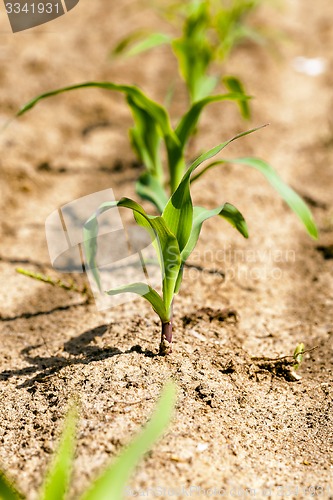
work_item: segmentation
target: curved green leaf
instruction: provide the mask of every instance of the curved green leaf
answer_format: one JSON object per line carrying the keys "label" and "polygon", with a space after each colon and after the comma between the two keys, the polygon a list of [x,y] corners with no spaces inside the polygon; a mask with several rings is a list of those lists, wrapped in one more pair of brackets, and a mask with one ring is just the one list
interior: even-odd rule
{"label": "curved green leaf", "polygon": [[263,127],[260,127],[240,133],[229,140],[215,147],[198,157],[185,173],[178,187],[169,200],[163,212],[162,216],[173,234],[175,235],[178,241],[180,251],[182,252],[186,245],[191,235],[193,216],[193,206],[190,191],[190,178],[195,169],[199,167],[203,162],[213,157],[229,144],[239,138],[256,131]]}
{"label": "curved green leaf", "polygon": [[163,301],[159,294],[151,287],[144,283],[139,282],[126,285],[122,286],[106,291],[105,293],[111,296],[116,295],[122,293],[133,293],[141,296],[147,300],[151,305],[154,310],[158,315],[162,322],[166,322],[170,321],[170,317],[167,312],[164,305]]}
{"label": "curved green leaf", "polygon": [[279,193],[282,198],[303,223],[307,231],[312,238],[317,239],[318,235],[318,231],[311,212],[307,205],[303,200],[291,187],[287,185],[269,164],[261,159],[249,157],[243,158],[227,159],[216,161],[206,167],[193,178],[192,181],[196,180],[207,171],[215,166],[228,163],[243,164],[254,168],[263,174],[274,189]]}
{"label": "curved green leaf", "polygon": [[17,116],[21,116],[36,105],[40,101],[50,97],[56,96],[56,95],[74,90],[85,88],[98,88],[116,91],[124,93],[126,96],[131,98],[135,105],[146,111],[159,125],[162,131],[163,135],[174,135],[166,110],[160,105],[146,96],[140,89],[135,86],[117,84],[110,82],[97,82],[91,81],[65,87],[41,94],[30,101],[21,108],[17,114]]}
{"label": "curved green leaf", "polygon": [[24,498],[22,494],[17,491],[17,490],[10,480],[8,479],[3,471],[0,471],[0,498],[3,500],[19,500],[23,498]]}
{"label": "curved green leaf", "polygon": [[181,254],[182,263],[186,262],[186,261],[196,246],[201,230],[203,222],[210,218],[218,215],[226,220],[234,227],[246,238],[248,238],[248,231],[245,219],[235,206],[229,203],[226,203],[214,209],[208,209],[196,206],[194,210],[192,228],[190,237],[186,245]]}
{"label": "curved green leaf", "polygon": [[59,500],[64,499],[67,493],[75,450],[75,433],[78,417],[78,411],[77,407],[74,403],[67,413],[65,421],[64,430],[61,437],[57,452],[53,458],[53,463],[46,477],[45,482],[42,488],[41,500]]}
{"label": "curved green leaf", "polygon": [[220,94],[206,97],[194,103],[189,110],[181,119],[175,130],[181,144],[184,147],[196,126],[199,119],[201,113],[206,106],[211,103],[226,100],[236,101],[241,103],[245,103],[251,98],[240,91],[224,94]]}
{"label": "curved green leaf", "polygon": [[232,163],[244,164],[254,168],[262,173],[275,190],[277,191],[284,200],[299,218],[302,222],[307,230],[310,236],[317,240],[318,236],[318,231],[311,212],[307,205],[303,200],[291,187],[286,184],[269,164],[262,160],[257,158],[241,158],[232,160]]}
{"label": "curved green leaf", "polygon": [[[245,91],[242,82],[237,78],[233,76],[226,76],[223,78],[223,82],[230,92],[239,93],[245,96]],[[249,119],[251,116],[250,110],[248,102],[248,99],[239,99],[238,104],[241,114],[244,119]]]}
{"label": "curved green leaf", "polygon": [[176,395],[176,386],[169,381],[164,387],[160,397],[159,401],[153,414],[146,426],[134,440],[130,442],[127,448],[121,452],[120,456],[108,467],[94,483],[90,490],[80,498],[83,500],[123,500],[125,486],[139,461],[144,455],[162,435],[170,421],[175,403]]}
{"label": "curved green leaf", "polygon": [[[136,121],[136,126],[131,136],[134,147],[141,157],[146,156],[142,153],[149,154],[148,166],[151,164],[160,169],[159,163],[156,158],[158,143],[158,136],[156,126],[158,126],[164,139],[167,151],[170,176],[170,184],[172,193],[176,189],[183,174],[185,168],[185,164],[183,156],[183,149],[177,136],[171,126],[169,116],[165,108],[146,96],[137,86],[121,85],[110,82],[85,82],[44,93],[31,100],[20,109],[16,116],[21,116],[36,105],[41,100],[66,92],[83,88],[99,88],[121,92],[125,94],[129,105],[132,109],[133,116]],[[138,139],[138,130],[144,128],[145,134],[152,130],[154,135],[152,140],[148,137]],[[146,115],[146,122],[143,121]],[[159,169],[159,175],[162,175]]]}
{"label": "curved green leaf", "polygon": [[140,29],[130,33],[130,34],[122,38],[115,46],[110,52],[110,57],[115,57],[124,55],[126,57],[127,52],[134,43],[140,43],[148,34],[147,30]]}
{"label": "curved green leaf", "polygon": [[174,289],[181,263],[179,246],[176,238],[167,226],[162,216],[156,217],[147,214],[141,205],[128,198],[123,198],[117,201],[103,203],[96,212],[89,218],[84,227],[84,246],[87,260],[90,268],[95,270],[98,275],[97,265],[95,260],[97,251],[98,221],[98,216],[110,209],[116,207],[124,207],[132,210],[135,216],[137,223],[149,231],[152,238],[153,244],[158,254],[163,276],[163,300],[166,311],[169,315],[173,297]]}
{"label": "curved green leaf", "polygon": [[[124,39],[120,50],[119,51],[120,46],[119,43],[114,52],[118,55],[121,54],[127,57],[131,57],[159,46],[171,43],[172,37],[163,33],[153,33],[148,35],[142,40],[138,41],[131,45],[132,40],[127,41],[127,39]],[[130,48],[126,48],[131,44]]]}

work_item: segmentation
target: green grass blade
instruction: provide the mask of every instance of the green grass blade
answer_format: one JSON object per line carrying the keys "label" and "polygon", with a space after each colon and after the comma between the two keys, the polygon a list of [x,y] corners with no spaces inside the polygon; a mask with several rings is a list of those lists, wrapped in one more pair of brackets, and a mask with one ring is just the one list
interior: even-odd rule
{"label": "green grass blade", "polygon": [[147,30],[136,30],[120,40],[110,52],[110,57],[124,56],[125,58],[128,51],[131,50],[131,46],[136,43],[138,43],[148,36]]}
{"label": "green grass blade", "polygon": [[20,493],[18,491],[12,483],[7,477],[4,472],[0,470],[0,499],[3,500],[19,500],[24,498],[24,496]]}
{"label": "green grass blade", "polygon": [[55,455],[53,458],[53,462],[45,480],[40,498],[42,500],[60,500],[64,499],[68,489],[73,460],[74,460],[75,446],[75,434],[78,417],[78,411],[77,406],[73,403],[67,414],[65,421],[64,429]]}
{"label": "green grass blade", "polygon": [[307,205],[299,195],[290,187],[286,184],[270,165],[261,159],[248,157],[248,158],[227,159],[214,162],[208,166],[194,178],[192,180],[198,179],[203,173],[212,168],[219,165],[228,163],[239,164],[243,164],[254,168],[263,174],[274,189],[279,193],[282,198],[299,218],[304,225],[308,233],[312,238],[317,239],[318,237],[318,231],[311,212]]}
{"label": "green grass blade", "polygon": [[202,112],[207,105],[211,103],[225,100],[236,101],[239,103],[245,103],[251,98],[242,92],[238,91],[233,93],[222,94],[206,97],[194,103],[186,114],[182,118],[176,128],[175,132],[178,137],[180,142],[183,147],[187,142],[189,138],[193,133]]}
{"label": "green grass blade", "polygon": [[[233,76],[227,76],[223,78],[223,82],[229,91],[240,94],[246,96],[246,94],[243,85],[239,79]],[[250,119],[251,115],[248,100],[249,98],[245,99],[239,99],[237,101],[241,114],[244,119]]]}
{"label": "green grass blade", "polygon": [[317,240],[318,236],[318,232],[311,211],[301,197],[290,187],[286,184],[269,164],[258,158],[238,158],[227,162],[243,164],[254,168],[263,174],[272,186],[300,219],[304,225],[310,236]]}
{"label": "green grass blade", "polygon": [[194,207],[194,212],[192,228],[190,237],[185,247],[181,253],[182,263],[186,262],[196,245],[200,234],[203,223],[210,218],[216,216],[220,216],[226,220],[234,227],[246,238],[248,237],[248,231],[245,219],[235,206],[229,203],[226,203],[214,209],[207,209],[199,206]]}
{"label": "green grass blade", "polygon": [[154,310],[158,315],[162,322],[166,322],[170,321],[170,317],[167,312],[164,305],[163,301],[159,294],[151,287],[147,284],[138,282],[127,285],[122,286],[106,291],[105,293],[111,296],[116,295],[122,293],[134,293],[141,296],[147,300],[151,305]]}
{"label": "green grass blade", "polygon": [[141,205],[128,198],[123,198],[119,201],[103,203],[96,212],[89,218],[84,227],[84,247],[87,261],[91,263],[95,266],[96,273],[98,273],[97,266],[95,260],[97,249],[98,223],[98,216],[106,211],[115,207],[123,207],[132,210],[138,224],[145,228],[149,233],[152,239],[152,242],[157,252],[163,275],[163,302],[169,315],[174,291],[175,284],[181,263],[179,246],[176,237],[170,230],[162,217],[155,217],[147,214]]}
{"label": "green grass blade", "polygon": [[152,416],[145,428],[141,432],[128,446],[120,455],[95,482],[91,488],[80,500],[122,500],[124,489],[128,481],[139,461],[144,455],[162,435],[170,421],[175,402],[176,390],[174,383],[168,382],[163,389],[160,399]]}
{"label": "green grass blade", "polygon": [[[121,52],[125,57],[131,57],[147,51],[153,48],[163,45],[170,44],[172,39],[170,36],[163,33],[154,33],[147,35],[144,39],[137,42],[131,45],[127,50],[122,49]],[[121,54],[120,53],[118,44],[118,50],[117,55]],[[127,43],[126,48],[131,44]]]}
{"label": "green grass blade", "polygon": [[163,187],[159,181],[153,176],[149,172],[144,172],[139,178],[136,184],[136,193],[143,199],[150,201],[157,209],[161,214],[168,200],[166,193]]}

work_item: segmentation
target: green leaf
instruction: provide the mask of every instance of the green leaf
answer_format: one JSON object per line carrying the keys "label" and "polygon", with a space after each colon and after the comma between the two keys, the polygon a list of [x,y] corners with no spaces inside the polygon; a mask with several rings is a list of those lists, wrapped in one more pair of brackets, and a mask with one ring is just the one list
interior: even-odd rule
{"label": "green leaf", "polygon": [[6,476],[4,472],[0,470],[0,499],[3,500],[18,500],[24,498],[22,494],[20,494],[12,483]]}
{"label": "green leaf", "polygon": [[144,109],[137,105],[135,101],[131,97],[127,97],[127,101],[132,111],[135,125],[130,131],[130,137],[132,145],[138,156],[150,173],[162,183],[164,175],[160,157],[160,151],[161,135],[160,128],[157,121]]}
{"label": "green leaf", "polygon": [[125,85],[121,85],[110,82],[86,82],[79,84],[65,87],[52,91],[41,94],[30,101],[19,110],[16,116],[21,116],[36,105],[40,101],[50,97],[56,96],[56,95],[74,90],[85,88],[98,88],[116,91],[124,93],[128,97],[135,103],[135,105],[146,111],[159,125],[164,135],[172,135],[173,131],[171,127],[168,115],[165,109],[161,105],[150,99],[136,86]]}
{"label": "green leaf", "polygon": [[191,232],[193,213],[193,206],[189,187],[189,183],[184,183],[182,182],[167,203],[163,212],[162,216],[171,232],[175,235],[178,242],[180,253],[187,243]]}
{"label": "green leaf", "polygon": [[151,287],[147,284],[138,282],[127,285],[122,286],[106,291],[105,293],[111,296],[116,295],[122,293],[132,293],[137,294],[141,296],[147,300],[151,305],[160,318],[162,322],[166,322],[170,321],[170,317],[167,312],[164,305],[163,301],[159,294]]}
{"label": "green leaf", "polygon": [[168,382],[165,386],[161,394],[160,399],[152,416],[145,428],[128,446],[120,455],[101,475],[94,483],[90,490],[80,499],[82,500],[122,500],[125,487],[138,462],[162,435],[170,421],[175,402],[176,390],[174,383]]}
{"label": "green leaf", "polygon": [[[122,47],[121,53],[126,57],[131,57],[159,46],[171,43],[172,38],[168,35],[161,33],[152,33],[147,36],[142,40],[139,41],[133,45],[126,51]],[[116,48],[118,54],[120,54],[119,45]],[[130,43],[126,43],[126,48]],[[126,40],[122,41],[126,42]]]}
{"label": "green leaf", "polygon": [[73,403],[66,416],[64,428],[56,454],[53,458],[53,462],[44,482],[42,489],[41,500],[59,500],[64,499],[68,489],[75,449],[75,433],[78,416],[78,410],[76,405]]}
{"label": "green leaf", "polygon": [[112,50],[110,54],[111,57],[115,57],[123,55],[126,57],[127,52],[132,49],[128,49],[129,46],[136,42],[141,42],[141,40],[147,36],[147,31],[145,30],[138,30],[136,31],[131,33],[127,36],[121,39]]}
{"label": "green leaf", "polygon": [[218,215],[226,220],[242,234],[246,239],[248,236],[248,231],[245,219],[235,206],[229,203],[226,203],[214,209],[207,209],[199,206],[194,207],[194,213],[191,234],[187,243],[181,254],[182,263],[186,262],[186,261],[196,246],[201,230],[203,222],[210,218]]}
{"label": "green leaf", "polygon": [[281,178],[269,164],[258,158],[242,158],[240,159],[228,160],[229,162],[234,163],[244,164],[254,168],[263,174],[271,185],[275,189],[303,223],[310,236],[317,240],[318,236],[318,232],[311,211],[303,200],[293,189],[283,182]]}
{"label": "green leaf", "polygon": [[249,158],[226,159],[217,161],[209,165],[192,180],[196,180],[204,173],[208,170],[218,165],[229,163],[242,164],[252,167],[261,172],[266,178],[271,185],[280,195],[302,222],[310,236],[317,240],[318,232],[311,211],[301,197],[290,187],[286,184],[269,164],[260,159],[248,157]]}
{"label": "green leaf", "polygon": [[149,201],[158,209],[159,213],[162,213],[166,204],[168,200],[165,190],[157,179],[147,172],[143,172],[140,176],[136,184],[136,192],[141,198]]}
{"label": "green leaf", "polygon": [[[180,252],[177,240],[167,226],[163,217],[156,217],[148,215],[140,205],[134,201],[128,198],[122,198],[120,201],[106,202],[101,205],[94,215],[89,218],[84,227],[84,245],[87,261],[93,264],[98,274],[96,261],[98,226],[98,216],[110,209],[116,207],[124,207],[132,210],[135,216],[137,223],[149,231],[152,238],[153,244],[158,254],[163,276],[163,280],[162,284],[163,290],[163,302],[168,315],[170,315],[171,304],[173,299],[174,289],[180,266]],[[90,243],[92,239],[94,243]]]}
{"label": "green leaf", "polygon": [[201,113],[206,106],[211,103],[226,100],[236,101],[244,103],[251,97],[245,95],[243,92],[233,92],[235,93],[222,94],[206,97],[194,103],[186,114],[182,118],[177,126],[175,131],[177,135],[182,146],[184,147],[196,126],[199,119]]}
{"label": "green leaf", "polygon": [[168,202],[162,215],[167,225],[171,231],[176,237],[178,241],[180,251],[182,252],[186,245],[191,234],[193,217],[193,207],[190,192],[190,178],[195,169],[204,162],[217,154],[230,143],[239,138],[247,135],[263,127],[259,127],[240,133],[229,140],[215,147],[198,157],[185,173],[177,189]]}
{"label": "green leaf", "polygon": [[293,356],[295,360],[294,370],[297,370],[302,362],[305,348],[304,343],[299,343],[296,347]]}
{"label": "green leaf", "polygon": [[209,44],[205,42],[205,38],[201,38],[201,40],[179,38],[172,41],[172,48],[178,61],[179,71],[185,82],[190,96],[190,99],[192,103],[207,96],[215,87],[217,79],[207,75],[207,70],[211,61],[211,52]]}
{"label": "green leaf", "polygon": [[247,98],[242,99],[238,99],[238,103],[241,114],[244,119],[250,119],[251,115],[249,106],[248,101],[249,97],[245,93],[243,85],[239,79],[233,76],[227,76],[222,79],[225,85],[229,91],[242,95]]}
{"label": "green leaf", "polygon": [[[44,93],[31,100],[18,111],[17,116],[21,116],[36,105],[41,100],[69,91],[85,88],[99,88],[121,92],[125,94],[132,109],[133,115],[136,122],[135,131],[132,130],[131,137],[136,151],[141,156],[149,157],[148,165],[154,165],[157,170],[161,168],[156,158],[158,145],[158,139],[157,128],[158,126],[164,139],[167,151],[170,176],[170,184],[172,192],[176,189],[183,173],[185,166],[183,155],[183,149],[176,134],[171,127],[169,116],[165,108],[149,98],[136,86],[120,85],[110,82],[87,82],[79,84],[65,87],[52,91]],[[153,137],[142,137],[138,140],[138,133],[139,129],[148,135],[152,129]],[[160,171],[159,178],[162,175]]]}
{"label": "green leaf", "polygon": [[208,95],[213,89],[216,84],[216,79],[208,75],[208,69],[213,57],[213,50],[207,34],[210,22],[209,13],[209,6],[207,2],[192,2],[185,18],[182,36],[172,41],[172,48],[178,60],[179,71],[185,82],[189,92],[192,103]]}

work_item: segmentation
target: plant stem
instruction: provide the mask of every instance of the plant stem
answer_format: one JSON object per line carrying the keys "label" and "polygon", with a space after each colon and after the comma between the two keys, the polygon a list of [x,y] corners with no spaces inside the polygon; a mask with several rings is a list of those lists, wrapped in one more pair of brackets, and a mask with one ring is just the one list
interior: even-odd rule
{"label": "plant stem", "polygon": [[159,350],[159,354],[161,355],[165,355],[173,353],[172,352],[172,319],[168,322],[162,322],[161,339]]}

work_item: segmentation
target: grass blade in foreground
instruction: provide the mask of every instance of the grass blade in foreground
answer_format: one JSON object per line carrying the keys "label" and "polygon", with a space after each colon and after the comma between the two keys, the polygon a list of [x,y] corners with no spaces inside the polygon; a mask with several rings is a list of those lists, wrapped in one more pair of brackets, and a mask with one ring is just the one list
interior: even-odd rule
{"label": "grass blade in foreground", "polygon": [[77,405],[73,404],[66,417],[64,428],[56,454],[53,459],[53,463],[46,477],[45,482],[42,488],[41,500],[60,500],[64,499],[68,489],[72,465],[74,457],[76,440],[75,439],[75,434],[78,415]]}
{"label": "grass blade in foreground", "polygon": [[23,495],[20,494],[12,484],[8,478],[6,476],[3,471],[0,471],[0,499],[3,500],[18,500],[23,498]]}
{"label": "grass blade in foreground", "polygon": [[146,427],[128,446],[119,456],[96,481],[90,490],[80,500],[121,500],[123,497],[123,491],[125,486],[138,462],[144,455],[162,435],[171,418],[173,408],[175,403],[176,389],[174,383],[168,382],[163,389],[158,405]]}

